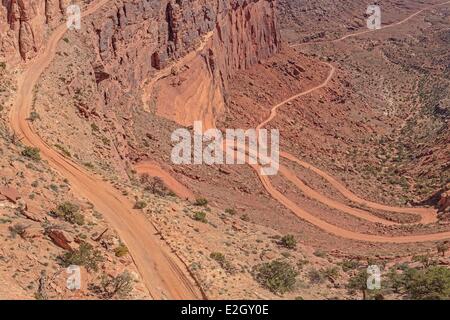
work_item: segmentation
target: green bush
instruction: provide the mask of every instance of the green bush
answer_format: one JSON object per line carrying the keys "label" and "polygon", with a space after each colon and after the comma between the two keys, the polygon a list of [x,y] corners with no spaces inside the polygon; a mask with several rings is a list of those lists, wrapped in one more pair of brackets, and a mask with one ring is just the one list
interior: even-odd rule
{"label": "green bush", "polygon": [[234,269],[230,262],[226,260],[225,256],[222,253],[218,252],[213,252],[210,254],[210,258],[216,261],[225,271],[230,272],[230,273],[234,271]]}
{"label": "green bush", "polygon": [[351,292],[356,291],[360,291],[362,294],[363,300],[367,300],[367,289],[368,291],[367,284],[368,275],[366,269],[363,269],[358,272],[351,277],[347,285],[347,289]]}
{"label": "green bush", "polygon": [[194,205],[197,206],[206,206],[208,204],[208,200],[204,198],[199,198],[195,200]]}
{"label": "green bush", "polygon": [[295,249],[297,245],[297,242],[294,236],[292,235],[286,235],[284,236],[283,236],[280,242],[281,245],[286,248],[291,249]]}
{"label": "green bush", "polygon": [[414,269],[408,269],[403,276],[403,285],[409,299],[420,300],[450,300],[450,269],[439,266],[434,266],[424,270]]}
{"label": "green bush", "polygon": [[196,222],[197,221],[201,222],[206,223],[208,222],[206,218],[206,213],[202,211],[197,211],[199,212],[194,212],[194,214],[193,218]]}
{"label": "green bush", "polygon": [[348,260],[343,260],[340,264],[344,272],[349,272],[347,271],[353,270],[359,267],[359,263],[357,260],[353,260],[347,259]]}
{"label": "green bush", "polygon": [[147,203],[144,201],[137,201],[134,206],[134,209],[138,209],[139,210],[143,209],[147,207]]}
{"label": "green bush", "polygon": [[117,257],[122,257],[128,254],[128,248],[124,245],[126,244],[120,243],[120,245],[116,248],[114,250],[116,258]]}
{"label": "green bush", "polygon": [[83,266],[88,270],[98,271],[98,264],[104,260],[102,256],[100,251],[93,248],[93,246],[84,242],[80,244],[79,249],[74,251],[68,252],[59,257],[60,262],[63,267],[69,267],[70,265]]}
{"label": "green bush", "polygon": [[63,219],[71,224],[84,225],[85,221],[84,220],[84,216],[80,213],[79,212],[79,207],[76,205],[69,202],[65,202],[61,204],[55,209],[55,210],[51,212],[52,215]]}
{"label": "green bush", "polygon": [[110,299],[117,297],[122,299],[127,297],[133,289],[133,283],[134,281],[131,275],[128,271],[126,271],[116,276],[111,277],[106,275],[103,275],[101,280],[100,287],[96,287],[95,289],[103,298]]}
{"label": "green bush", "polygon": [[27,119],[32,122],[33,122],[37,120],[40,120],[40,116],[37,112],[33,111],[30,114],[29,118]]}
{"label": "green bush", "polygon": [[22,156],[26,157],[32,160],[38,161],[41,160],[40,152],[39,148],[29,147],[28,146],[21,152]]}
{"label": "green bush", "polygon": [[227,208],[226,210],[225,208],[225,213],[226,213],[232,216],[236,215],[236,213],[237,213],[235,209],[231,208]]}
{"label": "green bush", "polygon": [[274,293],[283,294],[293,290],[296,283],[296,278],[298,274],[296,270],[289,263],[284,261],[277,260],[270,262],[261,264],[256,267],[256,272],[255,279],[264,287],[268,289]]}

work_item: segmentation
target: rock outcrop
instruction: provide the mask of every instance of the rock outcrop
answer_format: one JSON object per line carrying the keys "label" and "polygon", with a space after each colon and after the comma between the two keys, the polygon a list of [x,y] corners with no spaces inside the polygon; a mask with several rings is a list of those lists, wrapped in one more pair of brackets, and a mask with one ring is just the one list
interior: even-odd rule
{"label": "rock outcrop", "polygon": [[48,29],[60,23],[65,13],[66,7],[72,2],[69,0],[3,0],[0,5],[0,61],[6,61],[15,64],[22,60],[28,60],[34,57],[44,44],[45,39],[45,35]]}
{"label": "rock outcrop", "polygon": [[185,125],[189,125],[206,113],[210,119],[224,110],[227,84],[232,73],[236,70],[246,68],[271,55],[279,50],[281,42],[277,28],[275,0],[199,0],[181,1],[123,0],[121,5],[110,9],[105,19],[97,19],[93,22],[98,41],[98,49],[100,62],[109,75],[117,75],[102,82],[100,87],[105,91],[106,104],[115,105],[124,94],[139,87],[148,79],[156,78],[160,71],[178,61],[182,62],[171,70],[171,77],[161,80],[159,93],[155,93],[150,90],[144,98],[148,100],[155,100],[160,115]]}

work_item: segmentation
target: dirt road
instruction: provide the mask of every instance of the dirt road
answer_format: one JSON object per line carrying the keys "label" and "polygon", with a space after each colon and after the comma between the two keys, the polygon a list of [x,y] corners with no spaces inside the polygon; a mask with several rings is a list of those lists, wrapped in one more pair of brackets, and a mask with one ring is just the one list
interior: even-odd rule
{"label": "dirt road", "polygon": [[409,21],[420,14],[424,12],[450,3],[450,0],[442,3],[431,5],[412,14],[400,21],[387,25],[381,27],[380,29],[372,30],[369,29],[349,34],[337,39],[333,40],[324,40],[294,44],[290,47],[297,47],[314,44],[327,43],[333,43],[340,42],[349,38],[355,37],[366,34],[395,27],[403,24]]}
{"label": "dirt road", "polygon": [[[41,139],[34,131],[29,121],[26,120],[29,116],[32,107],[33,91],[42,73],[52,61],[56,53],[58,43],[67,30],[64,24],[56,29],[48,40],[47,47],[36,59],[28,63],[26,69],[19,78],[16,102],[11,111],[10,120],[13,131],[23,138],[23,142],[27,145],[39,148],[43,159],[48,161],[49,165],[63,176],[69,180],[71,186],[76,193],[88,199],[118,233],[120,237],[127,246],[147,288],[154,299],[201,299],[205,297],[190,276],[186,267],[157,236],[157,229],[144,216],[141,212],[133,210],[133,203],[108,183],[103,181],[102,177],[96,176],[54,150]],[[88,16],[110,1],[108,0],[99,0],[91,3],[83,13],[84,17]]]}
{"label": "dirt road", "polygon": [[[382,243],[405,243],[424,242],[445,240],[450,238],[450,231],[441,233],[421,235],[403,236],[394,237],[371,235],[354,232],[335,226],[316,217],[312,214],[301,208],[277,190],[271,183],[269,177],[261,175],[261,168],[256,165],[252,165],[267,192],[275,199],[282,204],[300,218],[331,234],[352,240]],[[281,152],[280,156],[290,161],[292,161],[314,172],[325,179],[338,191],[348,199],[363,206],[380,210],[399,213],[411,213],[420,215],[421,219],[420,224],[426,224],[437,222],[437,215],[434,210],[426,208],[403,208],[384,205],[365,200],[354,194],[332,176],[308,163],[297,158],[289,153]],[[359,209],[353,208],[323,195],[309,187],[295,175],[292,171],[281,165],[280,166],[280,172],[291,182],[308,197],[320,202],[330,207],[365,220],[386,225],[393,225],[396,223],[374,216],[369,212]],[[270,114],[267,119],[257,126],[257,130],[260,130],[273,120],[277,115],[279,108],[290,102],[328,86],[333,77],[336,72],[336,68],[331,63],[325,63],[330,69],[328,77],[319,85],[295,95],[272,107]],[[431,6],[421,10],[394,24],[383,26],[380,30],[394,27],[402,24],[410,20],[414,17],[427,10],[450,3],[448,0],[447,2]],[[349,38],[375,31],[371,30],[359,32],[344,36],[339,39],[325,42],[336,42],[343,41]],[[165,173],[158,168],[156,173],[153,169],[153,174],[158,175],[165,175]],[[307,45],[305,44],[299,44],[294,46]],[[319,42],[308,43],[308,44],[319,43]],[[244,152],[249,153],[244,148]],[[239,149],[243,146],[237,146]]]}

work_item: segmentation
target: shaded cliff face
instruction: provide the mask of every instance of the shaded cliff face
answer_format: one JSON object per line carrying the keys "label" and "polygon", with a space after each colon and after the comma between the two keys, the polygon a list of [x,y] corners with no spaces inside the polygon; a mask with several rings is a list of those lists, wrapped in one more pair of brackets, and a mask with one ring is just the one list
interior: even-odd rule
{"label": "shaded cliff face", "polygon": [[[245,68],[275,53],[280,48],[280,38],[276,25],[275,0],[115,0],[87,24],[97,36],[93,41],[97,47],[98,57],[95,67],[96,74],[105,82],[99,88],[105,90],[106,104],[117,102],[116,97],[140,87],[143,81],[152,77],[159,70],[166,68],[173,62],[198,49],[205,36],[213,35],[198,56],[186,61],[186,65],[192,64],[191,75],[180,75],[189,79],[196,78],[195,86],[207,87],[206,92],[197,92],[198,99],[207,100],[199,103],[207,103],[211,109],[213,103],[219,110],[224,108],[223,98],[227,85],[227,81],[234,70]],[[12,65],[34,58],[45,44],[46,34],[55,26],[65,21],[65,11],[71,0],[2,0],[0,7],[0,61],[5,61]],[[177,95],[181,101],[185,101],[184,92],[192,97],[191,89],[178,86],[176,92],[169,90],[168,95]],[[176,103],[171,106],[167,106],[162,100],[159,110],[171,111],[185,107]],[[92,1],[77,1],[82,6]]]}
{"label": "shaded cliff face", "polygon": [[[209,126],[213,125],[213,118],[224,110],[227,82],[234,70],[246,68],[278,51],[280,47],[280,38],[276,24],[275,1],[269,0],[178,0],[174,1],[144,0],[126,0],[109,10],[106,16],[93,22],[98,39],[98,67],[109,76],[101,85],[110,104],[115,104],[122,94],[143,86],[145,94],[143,100],[146,105],[156,105],[158,114],[184,125],[189,125],[208,114]],[[160,71],[169,68],[174,68],[172,74],[146,89],[142,83],[156,77]],[[157,93],[154,89],[155,84],[160,88]],[[176,67],[172,63],[182,60]],[[189,57],[194,52],[198,53]]]}

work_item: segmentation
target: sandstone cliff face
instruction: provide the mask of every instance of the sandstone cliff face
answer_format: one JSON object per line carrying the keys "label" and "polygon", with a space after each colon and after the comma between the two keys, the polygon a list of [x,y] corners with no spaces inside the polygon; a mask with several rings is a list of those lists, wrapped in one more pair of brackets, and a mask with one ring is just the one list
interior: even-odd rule
{"label": "sandstone cliff face", "polygon": [[0,61],[6,61],[14,64],[22,60],[28,60],[34,57],[44,43],[45,35],[48,28],[60,23],[61,18],[63,18],[66,7],[72,2],[69,0],[2,0],[0,7]]}
{"label": "sandstone cliff face", "polygon": [[[108,100],[106,104],[114,104],[123,94],[141,86],[146,79],[152,79],[163,69],[175,62],[184,59],[173,73],[173,77],[165,77],[159,84],[159,94],[150,91],[145,99],[154,101],[157,106],[159,114],[187,126],[208,112],[211,117],[223,111],[228,79],[234,70],[245,68],[275,53],[280,47],[280,38],[276,25],[275,0],[165,0],[123,0],[120,4],[110,9],[107,16],[94,22],[94,26],[98,39],[99,67],[106,73],[113,76],[102,82],[101,86]],[[187,60],[187,56],[196,51],[198,52]]]}

